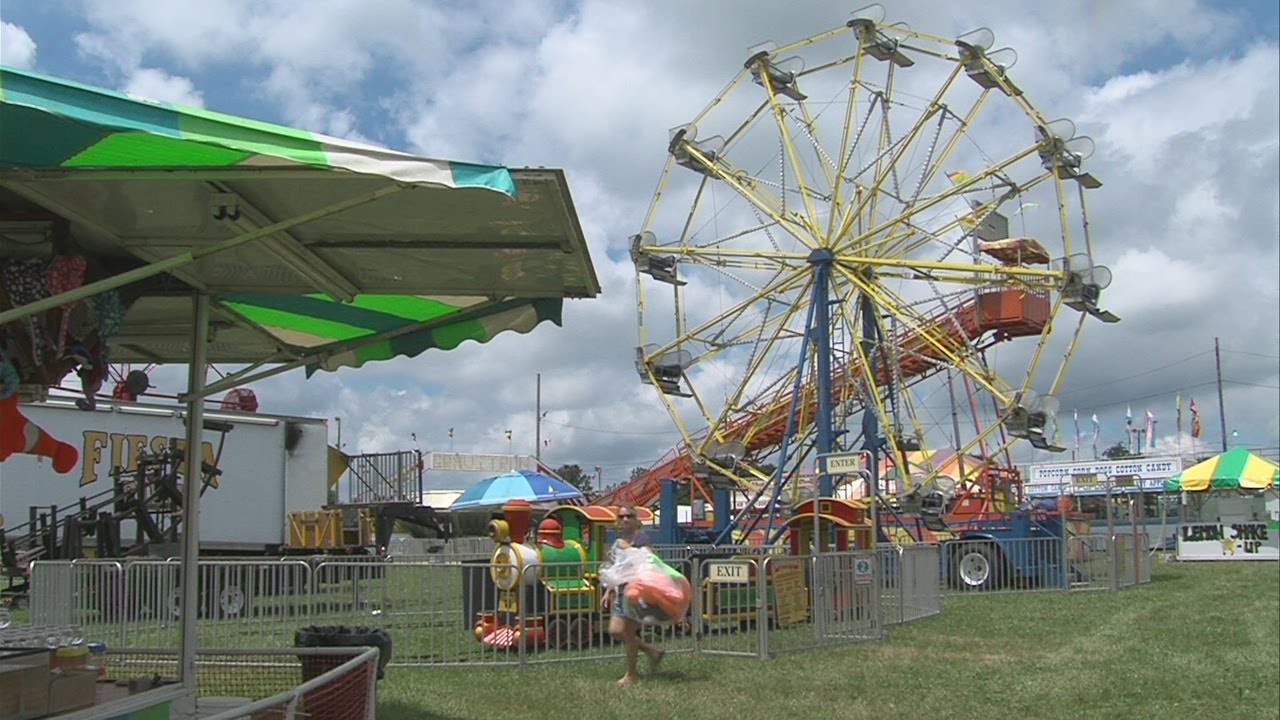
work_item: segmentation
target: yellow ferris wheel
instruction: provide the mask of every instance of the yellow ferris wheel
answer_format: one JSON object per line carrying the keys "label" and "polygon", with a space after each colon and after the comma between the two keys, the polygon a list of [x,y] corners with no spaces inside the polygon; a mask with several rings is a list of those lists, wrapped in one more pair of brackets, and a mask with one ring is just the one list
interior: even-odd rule
{"label": "yellow ferris wheel", "polygon": [[[993,31],[983,28],[952,39],[885,22],[883,7],[873,5],[858,11],[843,25],[786,45],[765,44],[749,49],[743,68],[694,118],[670,131],[667,162],[642,227],[629,240],[636,271],[639,336],[635,365],[643,381],[656,387],[680,430],[689,465],[758,490],[774,477],[766,470],[849,450],[867,450],[880,457],[931,457],[930,448],[957,443],[959,452],[999,451],[1021,437],[1040,449],[1055,450],[1056,393],[1087,316],[1118,321],[1098,304],[1111,273],[1094,263],[1085,200],[1101,184],[1085,167],[1094,145],[1067,120],[1049,120],[1012,78],[1016,52],[995,46]],[[969,413],[974,425],[964,443],[936,398],[940,386],[954,376],[990,408]],[[830,477],[819,475],[820,495],[831,495]]]}

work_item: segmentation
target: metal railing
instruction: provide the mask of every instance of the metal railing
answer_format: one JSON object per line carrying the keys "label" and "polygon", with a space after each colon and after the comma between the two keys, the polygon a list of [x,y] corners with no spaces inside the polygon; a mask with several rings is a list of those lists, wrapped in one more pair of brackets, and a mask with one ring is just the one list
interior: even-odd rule
{"label": "metal railing", "polygon": [[396,502],[411,502],[415,504],[422,502],[424,464],[422,453],[418,451],[399,451],[395,452],[356,455],[349,458],[347,477],[348,495],[351,503]]}
{"label": "metal railing", "polygon": [[[283,649],[253,648],[197,649],[195,661],[197,714],[205,720],[245,720],[252,718],[327,720],[357,720],[374,717],[379,650],[373,647],[346,647],[324,648],[306,647]],[[108,650],[104,667],[105,679],[120,683],[149,685],[157,678],[176,678],[179,662],[177,650],[124,650]]]}
{"label": "metal railing", "polygon": [[1151,582],[1150,542],[1145,532],[1134,533],[1096,534],[1068,533],[1066,542],[1056,537],[1005,539],[992,538],[953,540],[942,544],[940,581],[948,594],[1065,590],[1069,591],[1116,590]]}
{"label": "metal railing", "polygon": [[[294,687],[262,699],[207,716],[203,720],[243,720],[247,718],[278,718],[282,720],[317,720],[324,718],[347,720],[374,719],[376,710],[376,686],[379,652],[377,648],[301,648],[295,651],[302,666],[304,677],[330,665],[336,665]],[[354,652],[358,654],[337,664],[337,660]]]}
{"label": "metal railing", "polygon": [[[383,629],[395,640],[388,661],[394,666],[530,664],[622,657],[624,646],[609,634],[610,614],[600,605],[599,565],[591,563],[539,563],[536,555],[501,561],[429,557],[201,560],[197,642],[200,647],[291,649],[298,629],[315,625],[371,626]],[[800,650],[879,638],[887,626],[931,616],[941,611],[939,545],[796,557],[743,547],[660,549],[669,564],[689,580],[692,594],[689,615],[681,622],[644,626],[643,637],[670,652],[696,652],[765,658]],[[86,642],[103,642],[116,651],[172,652],[180,640],[180,563],[166,560],[110,561],[38,561],[32,568],[31,618],[34,623],[78,627]]]}
{"label": "metal railing", "polygon": [[883,545],[876,549],[879,566],[880,605],[883,621],[886,626],[909,622],[939,614],[942,610],[942,593],[938,579],[941,574],[941,555],[940,546],[936,544],[914,544],[910,545]]}

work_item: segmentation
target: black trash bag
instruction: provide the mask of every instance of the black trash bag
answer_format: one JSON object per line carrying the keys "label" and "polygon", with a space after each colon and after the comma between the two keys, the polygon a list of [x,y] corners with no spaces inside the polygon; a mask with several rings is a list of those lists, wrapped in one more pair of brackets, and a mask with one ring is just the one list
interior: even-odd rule
{"label": "black trash bag", "polygon": [[382,679],[385,673],[385,668],[392,655],[392,638],[386,631],[380,628],[336,626],[309,626],[295,631],[295,647],[377,647],[379,651],[377,678]]}

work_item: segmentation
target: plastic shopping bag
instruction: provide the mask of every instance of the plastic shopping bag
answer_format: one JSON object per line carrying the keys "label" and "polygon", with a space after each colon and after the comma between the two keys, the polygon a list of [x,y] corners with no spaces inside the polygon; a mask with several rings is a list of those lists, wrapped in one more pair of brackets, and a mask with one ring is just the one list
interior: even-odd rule
{"label": "plastic shopping bag", "polygon": [[679,571],[669,566],[647,548],[618,548],[611,562],[601,568],[600,577],[604,588],[618,589],[618,599],[614,602],[621,602],[624,615],[645,624],[655,625],[675,623],[682,621],[688,610],[692,594],[689,582]]}

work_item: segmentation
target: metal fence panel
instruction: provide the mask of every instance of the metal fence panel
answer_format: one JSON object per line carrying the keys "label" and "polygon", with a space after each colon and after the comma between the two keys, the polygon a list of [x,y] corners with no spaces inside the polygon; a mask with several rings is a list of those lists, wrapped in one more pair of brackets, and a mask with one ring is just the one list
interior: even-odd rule
{"label": "metal fence panel", "polygon": [[1111,537],[1112,554],[1114,558],[1115,578],[1114,586],[1118,589],[1149,583],[1151,579],[1151,561],[1150,540],[1144,532],[1131,533],[1118,533]]}
{"label": "metal fence panel", "polygon": [[941,547],[936,544],[914,544],[903,547],[900,559],[900,572],[901,576],[899,594],[901,604],[899,613],[901,622],[909,622],[942,613],[942,595],[937,580],[941,572]]}
{"label": "metal fence panel", "polygon": [[876,551],[863,551],[799,557],[771,557],[766,560],[765,569],[772,591],[769,597],[767,630],[765,648],[769,656],[878,638],[883,634],[879,603],[881,588]]}
{"label": "metal fence panel", "polygon": [[1112,590],[1112,580],[1114,576],[1112,545],[1110,537],[1103,534],[1069,535],[1067,553],[1070,570],[1069,579],[1069,589],[1074,591],[1091,590]]}
{"label": "metal fence panel", "polygon": [[120,637],[122,618],[119,613],[124,588],[122,565],[115,561],[76,560],[72,561],[36,561],[31,568],[31,598],[41,597],[43,602],[31,604],[31,623],[37,626],[58,625],[79,627],[97,637],[116,639]]}
{"label": "metal fence panel", "polygon": [[882,634],[879,613],[876,577],[878,570],[874,551],[818,555],[815,559],[813,576],[814,622],[820,640],[862,640],[879,638]]}
{"label": "metal fence panel", "polygon": [[1059,590],[1068,588],[1069,569],[1064,565],[1064,550],[1062,541],[1055,537],[1041,538],[989,539],[966,539],[947,542],[944,546],[944,571],[942,580],[949,592],[960,593]]}
{"label": "metal fence panel", "polygon": [[[878,584],[880,591],[880,605],[882,616],[882,622],[886,625],[900,624],[905,621],[904,572],[904,561],[905,545],[890,545],[877,547],[878,577]],[[933,586],[938,587],[936,581]]]}
{"label": "metal fence panel", "polygon": [[[216,560],[201,560],[197,639],[201,647],[240,648],[291,648],[296,630],[309,625],[371,626],[385,629],[393,637],[392,665],[411,666],[542,663],[622,657],[624,646],[609,634],[609,614],[600,606],[599,564],[538,562],[541,556],[470,559],[435,553],[425,556]],[[940,579],[961,582],[964,592],[1110,588],[1150,582],[1150,552],[1140,536],[1071,536],[1065,544],[1055,538],[1005,542],[995,549],[990,540],[908,545],[867,551],[795,557],[757,546],[671,546],[658,549],[670,565],[689,578],[693,600],[685,622],[644,626],[642,636],[667,651],[761,657],[881,637],[885,626],[937,615],[943,606]],[[180,564],[172,560],[40,561],[32,565],[31,619],[35,625],[75,627],[88,639],[119,649],[176,649],[180,630]],[[963,561],[973,553],[988,561],[985,576],[976,560]]]}
{"label": "metal fence panel", "polygon": [[765,556],[736,556],[738,557],[700,559],[694,567],[692,618],[698,652],[713,654],[760,657],[765,653],[762,644],[764,635],[771,588],[766,576],[769,571]]}

